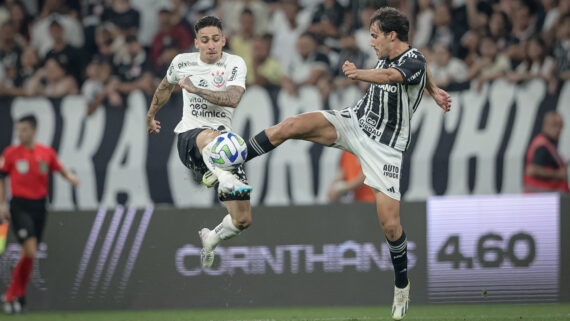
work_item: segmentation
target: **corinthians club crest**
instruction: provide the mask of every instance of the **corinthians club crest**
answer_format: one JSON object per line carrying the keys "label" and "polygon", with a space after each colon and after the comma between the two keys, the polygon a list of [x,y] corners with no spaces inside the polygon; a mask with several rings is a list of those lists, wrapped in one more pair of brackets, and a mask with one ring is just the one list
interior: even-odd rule
{"label": "corinthians club crest", "polygon": [[218,88],[222,87],[225,83],[224,76],[223,78],[224,72],[221,72],[221,74],[218,70],[215,74],[213,73],[211,74],[213,78],[213,83],[211,84],[217,88]]}

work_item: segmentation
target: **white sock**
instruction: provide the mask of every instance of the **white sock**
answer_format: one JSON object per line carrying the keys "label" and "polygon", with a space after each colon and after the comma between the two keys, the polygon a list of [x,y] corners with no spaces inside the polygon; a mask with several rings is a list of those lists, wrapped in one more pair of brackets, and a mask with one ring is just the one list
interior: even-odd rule
{"label": "white sock", "polygon": [[204,241],[204,245],[212,249],[215,249],[219,243],[223,240],[230,239],[237,235],[241,233],[241,230],[234,226],[232,219],[230,214],[227,214],[219,225],[210,232],[206,237]]}

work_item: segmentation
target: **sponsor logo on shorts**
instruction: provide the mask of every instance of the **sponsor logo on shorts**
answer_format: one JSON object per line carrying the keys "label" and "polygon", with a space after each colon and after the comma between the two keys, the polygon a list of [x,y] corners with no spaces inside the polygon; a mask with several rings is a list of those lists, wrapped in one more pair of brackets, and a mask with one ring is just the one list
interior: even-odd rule
{"label": "sponsor logo on shorts", "polygon": [[364,131],[369,135],[381,136],[382,132],[366,122],[363,118],[359,119],[359,124],[363,131]]}
{"label": "sponsor logo on shorts", "polygon": [[398,166],[385,164],[383,168],[384,176],[391,178],[398,179],[399,177],[399,168]]}

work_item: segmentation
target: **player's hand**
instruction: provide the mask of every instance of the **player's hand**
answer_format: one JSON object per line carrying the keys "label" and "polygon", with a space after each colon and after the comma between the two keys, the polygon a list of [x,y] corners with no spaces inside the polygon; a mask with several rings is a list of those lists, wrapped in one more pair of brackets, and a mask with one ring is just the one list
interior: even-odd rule
{"label": "player's hand", "polygon": [[452,100],[451,97],[445,90],[438,88],[435,93],[433,97],[432,97],[438,105],[444,112],[445,113],[450,111],[451,107]]}
{"label": "player's hand", "polygon": [[8,206],[6,202],[2,203],[0,203],[0,221],[7,220],[5,221],[10,221],[10,217],[11,217]]}
{"label": "player's hand", "polygon": [[80,183],[78,176],[73,173],[70,173],[69,178],[68,178],[70,183],[75,187],[78,187]]}
{"label": "player's hand", "polygon": [[179,80],[179,86],[184,89],[191,93],[195,93],[197,89],[193,84],[191,80],[190,79],[191,75],[189,76],[187,76]]}
{"label": "player's hand", "polygon": [[356,64],[349,62],[348,60],[343,64],[342,69],[345,75],[350,79],[354,80],[358,79],[358,70],[355,65]]}
{"label": "player's hand", "polygon": [[154,134],[154,133],[158,134],[160,131],[161,127],[160,122],[156,120],[153,118],[148,118],[147,121],[147,132],[150,134]]}

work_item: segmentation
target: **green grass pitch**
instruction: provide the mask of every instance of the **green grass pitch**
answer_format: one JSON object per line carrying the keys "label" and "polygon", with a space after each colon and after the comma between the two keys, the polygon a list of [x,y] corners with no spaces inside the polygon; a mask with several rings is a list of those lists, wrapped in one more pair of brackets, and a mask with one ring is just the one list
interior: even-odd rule
{"label": "green grass pitch", "polygon": [[[325,307],[297,308],[293,307],[281,308],[229,309],[162,310],[142,311],[120,311],[29,313],[17,316],[0,315],[0,320],[27,321],[156,321],[166,320],[171,321],[224,321],[228,320],[239,321],[347,321],[390,320],[390,307],[384,306],[380,307]],[[451,320],[467,321],[472,320],[499,321],[516,320],[533,321],[570,320],[570,304],[547,304],[503,305],[491,304],[489,305],[458,305],[410,306],[410,310],[405,320],[440,320],[444,321]]]}

